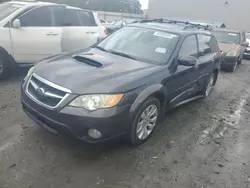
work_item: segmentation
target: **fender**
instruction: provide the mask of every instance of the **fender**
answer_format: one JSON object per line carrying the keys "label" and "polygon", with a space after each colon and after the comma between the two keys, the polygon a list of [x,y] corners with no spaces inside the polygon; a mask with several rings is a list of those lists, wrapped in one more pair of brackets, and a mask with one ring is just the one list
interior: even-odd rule
{"label": "fender", "polygon": [[2,53],[2,52],[10,56],[10,55],[4,48],[0,46],[0,53]]}
{"label": "fender", "polygon": [[132,105],[129,112],[134,113],[139,106],[150,96],[156,93],[159,93],[164,95],[162,96],[166,96],[167,91],[166,91],[165,87],[161,84],[154,84],[156,85],[152,85],[143,90],[139,95],[135,101]]}

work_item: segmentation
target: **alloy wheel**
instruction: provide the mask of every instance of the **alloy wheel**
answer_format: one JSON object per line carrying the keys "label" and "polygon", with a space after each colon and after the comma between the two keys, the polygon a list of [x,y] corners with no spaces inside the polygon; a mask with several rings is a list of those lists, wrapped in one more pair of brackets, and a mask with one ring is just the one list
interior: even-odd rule
{"label": "alloy wheel", "polygon": [[158,109],[156,105],[151,105],[147,107],[142,113],[137,124],[136,133],[139,140],[144,140],[149,137],[152,132],[153,131],[158,119]]}

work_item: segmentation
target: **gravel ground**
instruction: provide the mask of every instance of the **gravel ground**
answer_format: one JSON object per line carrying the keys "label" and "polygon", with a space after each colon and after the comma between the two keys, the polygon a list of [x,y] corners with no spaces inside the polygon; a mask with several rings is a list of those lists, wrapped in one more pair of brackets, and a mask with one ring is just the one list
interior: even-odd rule
{"label": "gravel ground", "polygon": [[178,108],[169,113],[166,118],[158,127],[152,138],[145,144],[137,148],[132,148],[121,141],[115,140],[97,145],[88,145],[81,142],[60,136],[51,135],[34,124],[22,111],[19,100],[20,82],[26,70],[22,71],[8,81],[0,82],[0,188],[48,188],[52,187],[59,188],[76,188],[80,187],[89,188],[182,188],[250,188],[250,182],[250,97],[250,62],[244,61],[234,74],[221,72],[218,82],[211,95],[208,99],[196,101]]}

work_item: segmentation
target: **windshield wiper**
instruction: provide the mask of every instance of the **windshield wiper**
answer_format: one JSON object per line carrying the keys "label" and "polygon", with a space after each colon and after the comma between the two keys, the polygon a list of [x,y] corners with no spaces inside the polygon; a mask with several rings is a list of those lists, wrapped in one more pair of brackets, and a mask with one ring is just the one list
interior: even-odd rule
{"label": "windshield wiper", "polygon": [[120,52],[109,50],[111,51],[107,51],[113,54],[117,55],[131,59],[136,60],[137,60],[137,59],[127,54]]}

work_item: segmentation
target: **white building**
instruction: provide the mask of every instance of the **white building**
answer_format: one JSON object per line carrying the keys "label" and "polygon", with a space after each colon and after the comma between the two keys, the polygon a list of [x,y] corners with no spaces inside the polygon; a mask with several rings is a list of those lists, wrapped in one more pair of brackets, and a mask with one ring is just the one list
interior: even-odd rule
{"label": "white building", "polygon": [[250,32],[250,0],[149,0],[148,18],[167,18],[171,17],[176,18],[183,18],[197,20],[202,20],[221,21],[225,22],[227,27],[243,29]]}

